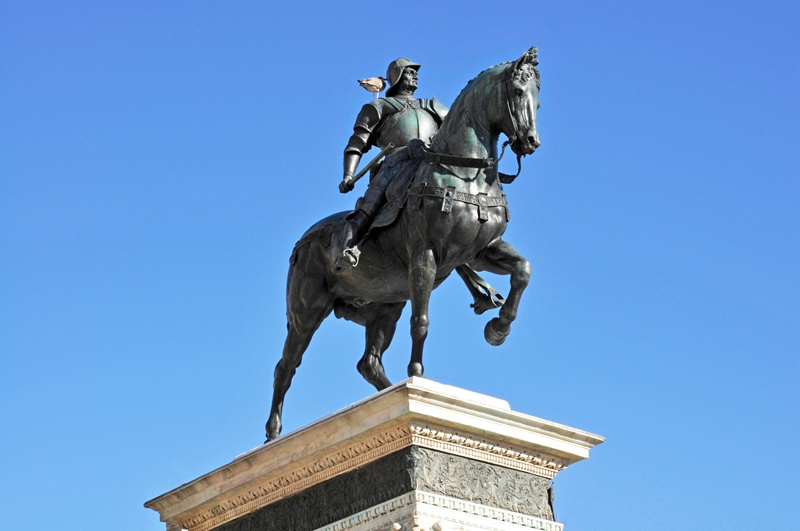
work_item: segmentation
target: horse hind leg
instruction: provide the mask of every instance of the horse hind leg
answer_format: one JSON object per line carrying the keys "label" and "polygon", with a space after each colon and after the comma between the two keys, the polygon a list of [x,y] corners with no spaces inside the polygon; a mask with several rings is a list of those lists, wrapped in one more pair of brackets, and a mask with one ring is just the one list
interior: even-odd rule
{"label": "horse hind leg", "polygon": [[332,299],[325,285],[321,272],[308,274],[311,269],[305,267],[297,268],[297,264],[293,264],[290,272],[287,293],[287,303],[288,331],[281,359],[276,366],[274,373],[274,389],[270,413],[266,428],[267,441],[275,439],[280,435],[282,427],[282,410],[285,396],[291,384],[292,379],[314,334],[322,322],[331,312],[333,305]]}
{"label": "horse hind leg", "polygon": [[511,324],[516,318],[519,304],[523,292],[529,283],[531,275],[531,267],[529,261],[519,254],[512,245],[500,239],[496,239],[483,251],[474,265],[496,274],[510,274],[510,288],[508,296],[499,312],[499,316],[490,320],[485,327],[484,334],[486,341],[493,346],[501,345],[510,333]]}
{"label": "horse hind leg", "polygon": [[[382,361],[383,354],[390,345],[396,330],[396,326],[406,302],[380,305],[376,308],[369,308],[365,313],[369,314],[365,322],[366,332],[366,344],[365,351],[357,366],[358,372],[379,391],[392,385],[385,373]],[[361,307],[362,311],[368,307]]]}
{"label": "horse hind leg", "polygon": [[423,349],[429,326],[429,316],[428,312],[430,297],[434,285],[436,272],[436,262],[432,249],[421,249],[413,252],[409,273],[409,285],[412,305],[411,328],[412,347],[411,358],[408,368],[408,377],[422,376],[424,372],[422,361]]}

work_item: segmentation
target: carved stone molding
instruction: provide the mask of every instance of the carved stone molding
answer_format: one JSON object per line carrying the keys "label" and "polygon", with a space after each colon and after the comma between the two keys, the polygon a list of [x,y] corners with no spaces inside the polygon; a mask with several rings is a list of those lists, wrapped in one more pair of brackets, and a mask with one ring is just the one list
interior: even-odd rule
{"label": "carved stone molding", "polygon": [[552,479],[560,471],[568,467],[564,461],[541,455],[534,455],[506,446],[499,445],[455,433],[451,430],[439,429],[425,425],[412,424],[410,428],[413,444],[507,467],[535,474]]}
{"label": "carved stone molding", "polygon": [[428,523],[432,531],[438,522],[442,531],[455,531],[459,525],[466,526],[470,529],[484,529],[492,531],[503,531],[529,529],[540,531],[563,531],[563,524],[547,519],[488,506],[473,502],[427,492],[415,492],[415,499],[416,503],[415,514],[418,524]]}
{"label": "carved stone molding", "polygon": [[318,529],[314,531],[457,531],[474,530],[497,531],[563,531],[563,524],[536,517],[490,507],[477,503],[422,491],[414,491]]}

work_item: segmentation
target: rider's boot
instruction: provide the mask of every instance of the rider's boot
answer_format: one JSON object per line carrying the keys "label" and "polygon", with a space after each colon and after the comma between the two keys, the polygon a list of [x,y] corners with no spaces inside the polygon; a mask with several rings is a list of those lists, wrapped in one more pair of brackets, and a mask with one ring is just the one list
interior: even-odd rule
{"label": "rider's boot", "polygon": [[370,186],[363,197],[357,202],[356,209],[347,216],[340,238],[342,254],[335,259],[334,268],[335,272],[341,272],[351,268],[357,266],[360,254],[357,244],[367,233],[373,218],[385,201],[384,191],[375,186]]}
{"label": "rider's boot", "polygon": [[369,225],[370,218],[363,210],[359,209],[351,213],[346,219],[343,229],[341,239],[342,243],[340,248],[343,249],[342,254],[335,259],[334,268],[337,273],[351,268],[357,266],[359,260],[360,252],[356,245],[364,235]]}

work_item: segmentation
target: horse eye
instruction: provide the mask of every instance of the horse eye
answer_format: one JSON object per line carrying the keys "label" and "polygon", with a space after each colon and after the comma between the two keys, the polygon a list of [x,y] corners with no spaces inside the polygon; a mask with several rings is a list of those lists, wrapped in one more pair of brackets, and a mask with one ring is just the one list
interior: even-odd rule
{"label": "horse eye", "polygon": [[523,90],[519,88],[515,88],[514,91],[515,95],[519,97],[522,96],[523,92]]}

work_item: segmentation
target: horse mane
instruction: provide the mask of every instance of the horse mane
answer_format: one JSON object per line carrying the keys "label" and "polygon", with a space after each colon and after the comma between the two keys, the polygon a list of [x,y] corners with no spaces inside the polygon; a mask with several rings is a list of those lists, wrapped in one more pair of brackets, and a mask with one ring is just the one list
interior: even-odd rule
{"label": "horse mane", "polygon": [[[469,89],[471,84],[491,71],[502,68],[504,70],[510,65],[515,63],[517,61],[513,60],[512,61],[508,61],[486,68],[477,75],[466,84],[454,101],[453,106],[454,108],[456,104],[461,98],[463,94]],[[537,89],[540,89],[540,73],[537,67],[538,63],[537,55],[538,51],[534,46],[529,52],[532,56],[531,62],[527,63],[531,66],[533,75],[536,81]]]}

